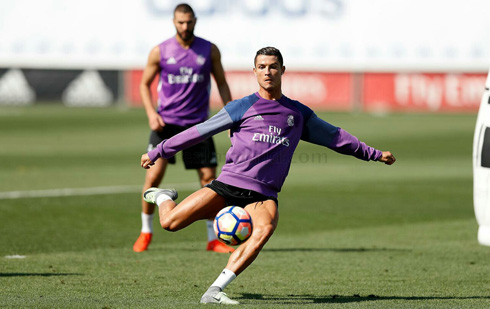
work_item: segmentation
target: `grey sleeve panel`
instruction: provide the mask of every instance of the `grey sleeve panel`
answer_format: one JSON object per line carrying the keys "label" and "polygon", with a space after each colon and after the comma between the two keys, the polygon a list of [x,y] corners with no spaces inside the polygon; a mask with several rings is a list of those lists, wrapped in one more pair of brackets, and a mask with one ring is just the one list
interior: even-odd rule
{"label": "grey sleeve panel", "polygon": [[202,136],[210,137],[218,133],[227,129],[232,128],[233,122],[230,116],[227,111],[223,108],[215,115],[206,121],[197,125],[196,126],[198,133]]}

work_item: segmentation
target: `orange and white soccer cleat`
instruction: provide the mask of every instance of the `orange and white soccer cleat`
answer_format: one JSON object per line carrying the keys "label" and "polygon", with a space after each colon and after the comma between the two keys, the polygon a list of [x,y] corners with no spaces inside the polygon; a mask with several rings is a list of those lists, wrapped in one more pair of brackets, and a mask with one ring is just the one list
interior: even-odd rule
{"label": "orange and white soccer cleat", "polygon": [[145,233],[141,232],[140,236],[138,238],[133,247],[133,250],[136,252],[142,252],[146,250],[147,250],[152,238],[152,233]]}
{"label": "orange and white soccer cleat", "polygon": [[212,251],[220,253],[231,253],[235,251],[235,249],[223,243],[216,239],[209,242],[208,243],[206,250],[208,251]]}

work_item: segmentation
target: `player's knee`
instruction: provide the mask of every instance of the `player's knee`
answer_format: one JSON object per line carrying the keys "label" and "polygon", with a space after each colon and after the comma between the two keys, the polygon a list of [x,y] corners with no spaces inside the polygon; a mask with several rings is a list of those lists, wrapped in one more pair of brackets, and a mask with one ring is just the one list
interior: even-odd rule
{"label": "player's knee", "polygon": [[216,173],[215,169],[211,168],[204,168],[206,169],[201,169],[199,172],[199,176],[202,187],[203,186],[207,184],[208,184],[215,179],[216,179]]}
{"label": "player's knee", "polygon": [[216,178],[214,174],[207,174],[203,175],[200,179],[201,185],[204,186],[210,183]]}
{"label": "player's knee", "polygon": [[270,238],[273,234],[275,229],[273,225],[271,224],[267,224],[269,225],[254,226],[252,237],[253,238],[255,243],[257,244],[258,248],[262,248],[265,244]]}
{"label": "player's knee", "polygon": [[175,221],[167,217],[162,217],[164,218],[160,218],[160,223],[161,227],[167,231],[174,232],[178,230],[178,226]]}

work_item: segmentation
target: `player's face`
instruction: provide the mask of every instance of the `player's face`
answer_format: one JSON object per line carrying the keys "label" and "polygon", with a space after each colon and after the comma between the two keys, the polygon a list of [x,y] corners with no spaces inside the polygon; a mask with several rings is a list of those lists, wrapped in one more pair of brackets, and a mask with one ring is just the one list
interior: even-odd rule
{"label": "player's face", "polygon": [[175,12],[173,21],[176,29],[177,35],[184,41],[188,41],[192,39],[193,39],[194,35],[193,33],[196,22],[196,18],[191,13]]}
{"label": "player's face", "polygon": [[276,56],[260,55],[258,57],[257,55],[254,71],[256,77],[260,87],[266,90],[271,90],[276,89],[281,86],[281,77],[286,67],[281,66]]}

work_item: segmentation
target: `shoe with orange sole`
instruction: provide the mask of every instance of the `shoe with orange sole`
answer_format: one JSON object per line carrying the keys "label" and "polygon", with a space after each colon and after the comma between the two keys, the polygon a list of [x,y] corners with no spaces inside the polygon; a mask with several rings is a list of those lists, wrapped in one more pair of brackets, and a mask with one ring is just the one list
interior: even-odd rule
{"label": "shoe with orange sole", "polygon": [[208,244],[206,250],[208,251],[212,251],[220,253],[231,253],[235,251],[235,249],[223,243],[216,239],[215,240],[208,242]]}
{"label": "shoe with orange sole", "polygon": [[142,252],[146,250],[147,250],[152,238],[152,233],[145,233],[141,232],[140,236],[138,238],[133,247],[133,250],[136,252]]}

